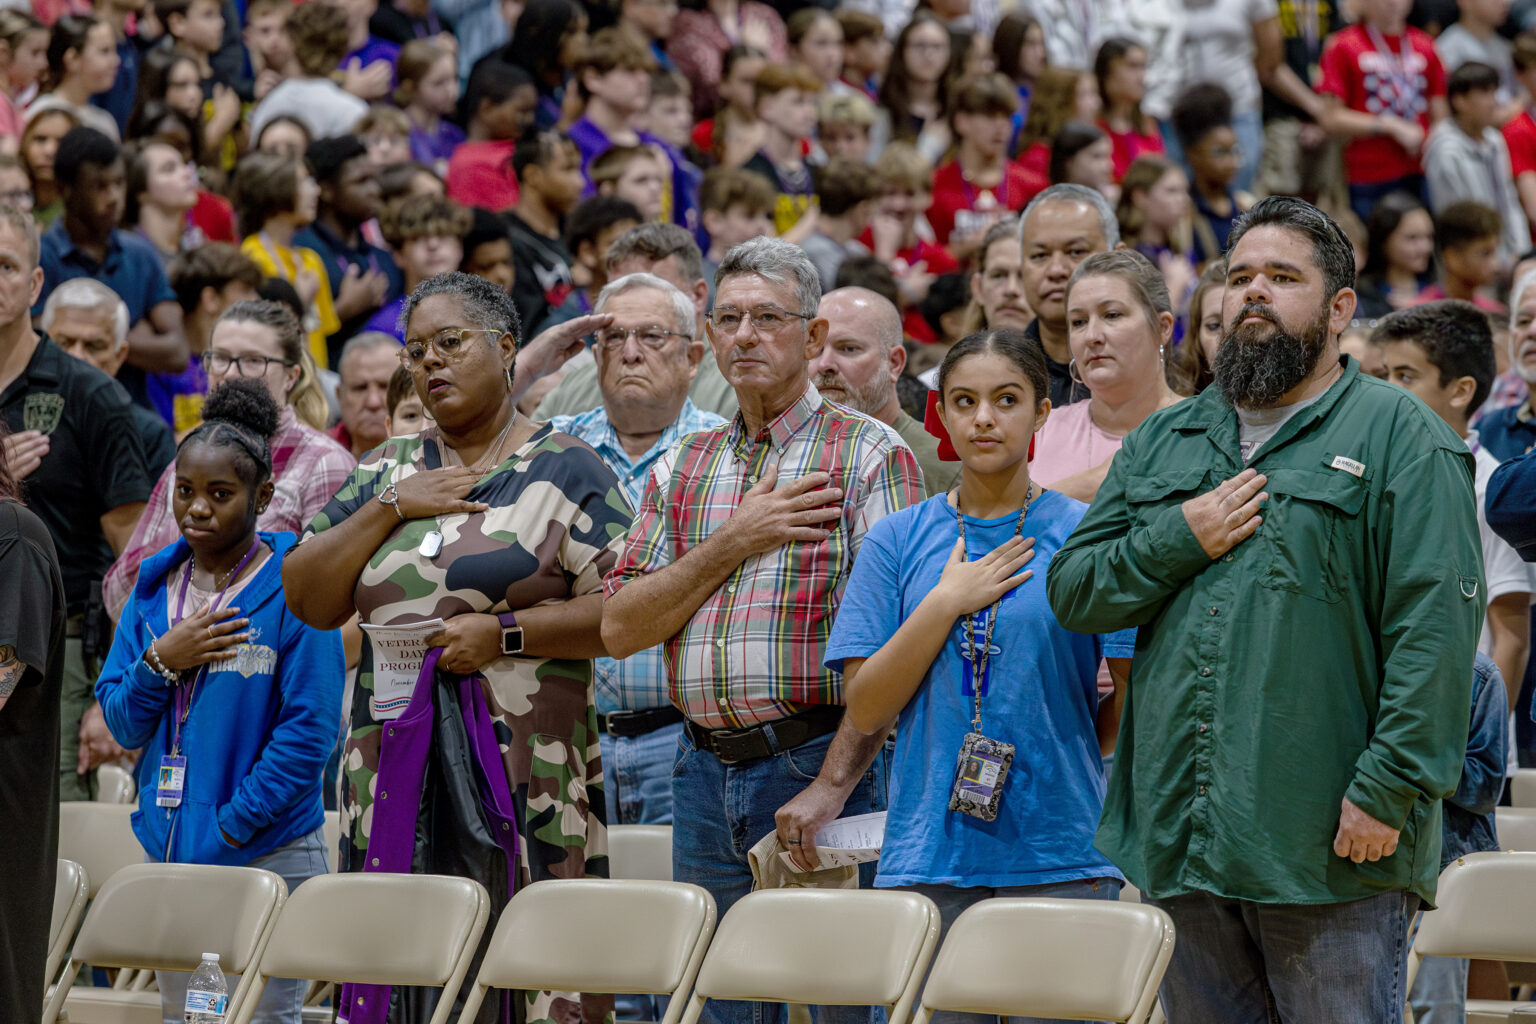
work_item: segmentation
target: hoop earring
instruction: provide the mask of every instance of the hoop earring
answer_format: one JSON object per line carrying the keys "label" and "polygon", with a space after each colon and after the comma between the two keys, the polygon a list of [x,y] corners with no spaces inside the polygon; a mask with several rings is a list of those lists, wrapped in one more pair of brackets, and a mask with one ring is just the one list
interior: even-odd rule
{"label": "hoop earring", "polygon": [[1073,383],[1086,388],[1086,384],[1079,374],[1075,363],[1075,359],[1070,359],[1068,365],[1069,377]]}

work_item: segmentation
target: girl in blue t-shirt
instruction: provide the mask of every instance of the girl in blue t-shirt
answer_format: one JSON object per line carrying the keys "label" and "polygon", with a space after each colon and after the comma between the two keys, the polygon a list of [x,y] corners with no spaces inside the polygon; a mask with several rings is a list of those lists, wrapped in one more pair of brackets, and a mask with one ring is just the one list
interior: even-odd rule
{"label": "girl in blue t-shirt", "polygon": [[827,666],[843,672],[847,715],[867,735],[898,727],[887,823],[876,886],[917,889],[939,903],[945,930],[965,907],[991,896],[1037,895],[1116,899],[1122,876],[1092,845],[1105,790],[1097,729],[1100,708],[1095,673],[1105,655],[1121,691],[1134,647],[1134,631],[1100,637],[1070,632],[1057,622],[1046,599],[1045,576],[1050,560],[1085,513],[1086,505],[1032,483],[1028,471],[1034,436],[1049,414],[1048,373],[1040,347],[1016,330],[973,333],[954,346],[940,367],[938,413],[963,466],[958,488],[880,520],[862,543],[827,649]]}

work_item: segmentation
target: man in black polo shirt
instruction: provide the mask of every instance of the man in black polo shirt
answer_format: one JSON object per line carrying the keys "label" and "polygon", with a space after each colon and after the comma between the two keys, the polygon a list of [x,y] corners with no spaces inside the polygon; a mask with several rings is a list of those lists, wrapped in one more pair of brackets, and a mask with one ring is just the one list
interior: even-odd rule
{"label": "man in black polo shirt", "polygon": [[[94,628],[93,609],[99,609],[99,581],[131,536],[153,484],[126,393],[110,376],[71,356],[33,329],[29,311],[42,289],[38,234],[30,215],[0,205],[0,413],[14,438],[6,442],[10,465],[21,481],[26,504],[46,524],[58,553],[68,613],[60,739],[61,800],[90,799],[94,790],[94,766],[117,752],[92,696],[97,663],[87,661],[86,634]],[[92,637],[94,658],[99,660],[110,640],[110,629]]]}
{"label": "man in black polo shirt", "polygon": [[328,338],[331,367],[339,367],[342,345],[364,328],[370,318],[384,305],[397,299],[404,291],[404,279],[390,252],[370,245],[361,233],[361,226],[378,215],[381,202],[380,187],[365,145],[354,135],[317,140],[308,147],[305,156],[321,189],[316,221],[295,235],[294,244],[313,249],[322,259],[335,294],[335,308],[342,327]]}

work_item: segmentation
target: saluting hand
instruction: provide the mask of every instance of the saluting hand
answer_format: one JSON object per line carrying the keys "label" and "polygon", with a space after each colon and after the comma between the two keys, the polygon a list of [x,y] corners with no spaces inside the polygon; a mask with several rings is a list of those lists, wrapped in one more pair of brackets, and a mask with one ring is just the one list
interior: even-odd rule
{"label": "saluting hand", "polygon": [[1209,558],[1216,559],[1252,535],[1263,521],[1259,513],[1261,505],[1270,496],[1260,490],[1267,481],[1266,477],[1250,468],[1224,481],[1213,490],[1186,501],[1182,504],[1182,512],[1192,532]]}

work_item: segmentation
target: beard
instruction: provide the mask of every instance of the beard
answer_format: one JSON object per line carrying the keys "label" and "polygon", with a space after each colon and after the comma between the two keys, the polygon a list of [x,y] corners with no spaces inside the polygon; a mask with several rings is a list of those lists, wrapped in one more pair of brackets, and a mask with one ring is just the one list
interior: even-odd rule
{"label": "beard", "polygon": [[[1315,369],[1327,345],[1328,331],[1328,308],[1322,308],[1314,319],[1299,331],[1288,329],[1271,308],[1257,304],[1247,304],[1237,313],[1238,326],[1229,330],[1219,347],[1213,367],[1214,380],[1232,405],[1250,409],[1265,409],[1275,407],[1282,397],[1306,379]],[[1268,324],[1241,324],[1242,320],[1253,313],[1269,318]]]}
{"label": "beard", "polygon": [[846,406],[866,415],[873,416],[884,407],[889,397],[884,385],[884,379],[878,375],[863,387],[857,387],[834,371],[822,371],[814,376],[812,382],[819,392],[823,393],[829,400]]}

